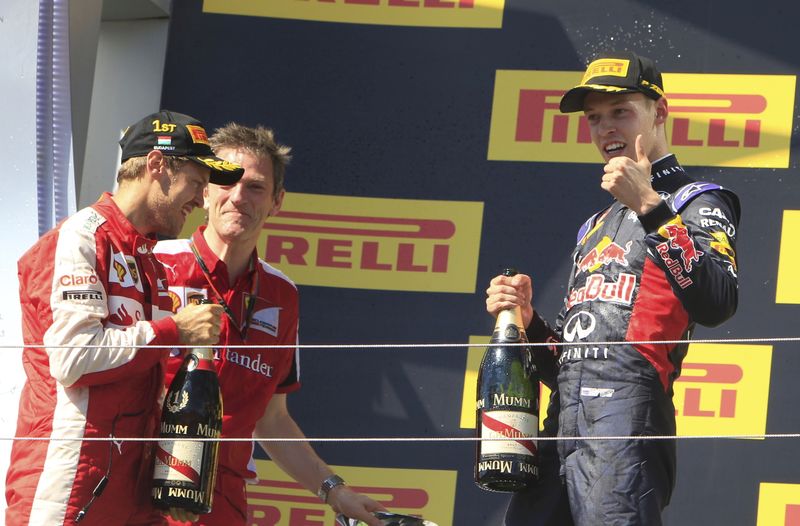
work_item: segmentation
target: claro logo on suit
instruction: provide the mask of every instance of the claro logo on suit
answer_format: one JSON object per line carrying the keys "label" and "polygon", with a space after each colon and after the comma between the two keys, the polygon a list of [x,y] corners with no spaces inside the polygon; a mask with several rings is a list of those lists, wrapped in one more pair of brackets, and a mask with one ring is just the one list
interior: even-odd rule
{"label": "claro logo on suit", "polygon": [[[671,150],[686,165],[788,168],[796,76],[784,75],[663,74],[670,113],[667,125],[667,132]],[[498,70],[496,74],[488,154],[490,160],[596,163],[597,156],[590,137],[588,122],[582,114],[561,114],[558,109],[559,101],[565,91],[580,82],[580,73],[559,71],[524,71]]]}
{"label": "claro logo on suit", "polygon": [[268,0],[205,0],[203,4],[204,12],[211,13],[330,22],[404,26],[451,27],[478,28],[500,28],[502,24],[505,0]]}

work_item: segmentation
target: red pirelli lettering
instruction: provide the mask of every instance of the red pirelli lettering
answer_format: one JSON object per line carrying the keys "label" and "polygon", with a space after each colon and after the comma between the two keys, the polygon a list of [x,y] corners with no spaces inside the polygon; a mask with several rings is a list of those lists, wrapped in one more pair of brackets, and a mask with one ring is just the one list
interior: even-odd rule
{"label": "red pirelli lettering", "polygon": [[[560,144],[569,143],[570,116],[559,113],[559,99],[564,94],[563,90],[519,89],[515,138],[516,142],[549,142]],[[760,143],[761,119],[747,119],[743,128],[733,126],[724,118],[709,119],[707,132],[700,136],[690,131],[690,124],[698,122],[696,118],[673,116],[671,144],[675,146],[700,146],[757,148]],[[767,106],[767,100],[763,95],[753,94],[693,94],[680,93],[667,95],[670,101],[670,111],[673,115],[688,113],[758,115],[763,113]],[[592,143],[587,119],[581,115],[578,119],[577,144]],[[544,138],[545,123],[552,122],[551,137]],[[730,137],[729,133],[734,133],[737,137]],[[696,105],[698,101],[707,103]],[[696,104],[688,104],[689,100]]]}
{"label": "red pirelli lettering", "polygon": [[672,144],[678,146],[703,146],[703,140],[701,139],[689,137],[689,128],[690,120],[687,118],[674,118],[673,123]]}
{"label": "red pirelli lettering", "polygon": [[[683,412],[683,416],[698,417],[713,417],[718,416],[721,418],[734,418],[735,416],[737,391],[729,389],[723,389],[720,398],[719,413],[717,414],[714,410],[708,409],[701,409],[701,397],[702,393],[701,389],[695,388],[687,388],[685,391]],[[676,415],[679,414],[676,408]]]}
{"label": "red pirelli lettering", "polygon": [[800,504],[786,504],[786,510],[784,522],[784,526],[800,526]]}
{"label": "red pirelli lettering", "polygon": [[[697,94],[671,93],[666,96],[670,102],[670,112],[675,113],[723,113],[756,114],[763,113],[767,106],[767,100],[763,95],[753,94]],[[710,101],[721,102],[724,104],[694,105],[681,105],[677,101]]]}
{"label": "red pirelli lettering", "polygon": [[[441,244],[434,244],[430,260],[418,261],[417,245],[410,243],[400,243],[395,247],[389,245],[382,247],[380,243],[373,241],[365,241],[359,244],[350,240],[324,238],[316,240],[316,258],[313,263],[318,267],[369,270],[446,273],[448,269],[450,246]],[[286,263],[299,266],[309,266],[308,257],[311,247],[309,240],[299,237],[272,234],[267,236],[264,259],[269,263],[279,264]],[[360,246],[361,252],[360,259],[354,255]]]}
{"label": "red pirelli lettering", "polygon": [[[269,505],[248,503],[248,526],[278,526],[282,521],[283,515],[280,509]],[[289,526],[326,526],[324,521],[325,511],[321,509],[315,509],[294,507],[289,509],[288,514],[288,521],[283,522]]]}
{"label": "red pirelli lettering", "polygon": [[324,510],[313,509],[294,508],[290,510],[289,526],[325,526],[323,520],[325,514]]}
{"label": "red pirelli lettering", "polygon": [[683,414],[684,416],[707,417],[712,417],[716,414],[711,410],[701,410],[700,406],[701,390],[696,388],[687,388],[685,392]]}
{"label": "red pirelli lettering", "polygon": [[269,236],[266,242],[265,255],[266,261],[273,263],[281,262],[285,258],[287,263],[294,265],[306,266],[305,254],[309,251],[310,246],[307,240],[301,237],[281,236]]}
{"label": "red pirelli lettering", "polygon": [[[767,100],[764,96],[755,94],[671,94],[667,96],[671,102],[670,109],[672,114],[689,113],[704,113],[757,115],[763,113],[767,106]],[[699,146],[730,147],[735,148],[741,146],[749,148],[759,147],[760,139],[761,121],[756,119],[746,119],[740,140],[725,136],[728,125],[727,119],[709,119],[706,139],[699,137],[690,137],[689,127],[691,120],[685,117],[674,117],[673,122],[672,144],[676,146]],[[689,105],[672,101],[712,101],[723,104]]]}
{"label": "red pirelli lettering", "polygon": [[556,115],[553,119],[552,141],[555,143],[566,143],[568,135],[569,115]]}
{"label": "red pirelli lettering", "polygon": [[[683,365],[682,376],[678,378],[676,382],[723,384],[737,384],[743,377],[743,370],[739,365],[731,364],[688,363]],[[736,410],[737,389],[722,389],[720,393],[719,413],[709,409],[701,409],[701,398],[702,390],[698,388],[686,388],[684,400],[683,415],[688,416],[735,418]],[[693,371],[699,373],[693,375]]]}
{"label": "red pirelli lettering", "polygon": [[281,517],[281,513],[279,509],[273,506],[264,504],[254,503],[248,503],[248,513],[247,524],[251,526],[276,526],[279,524]]}
{"label": "red pirelli lettering", "polygon": [[404,271],[419,272],[423,272],[427,271],[427,266],[423,265],[414,264],[414,244],[400,243],[398,247],[397,270]]}
{"label": "red pirelli lettering", "polygon": [[425,0],[424,7],[433,8],[452,8],[456,7],[456,1],[438,0]]}
{"label": "red pirelli lettering", "polygon": [[[429,493],[423,488],[397,488],[378,486],[351,486],[354,491],[370,496],[388,508],[401,508],[411,510],[420,510],[429,504]],[[309,494],[300,484],[295,482],[268,480],[260,480],[256,485],[247,485],[248,499],[256,499],[283,502],[313,504],[320,505],[319,498]],[[297,491],[296,495],[287,492],[292,490]],[[285,492],[276,492],[275,490],[282,490]]]}
{"label": "red pirelli lettering", "polygon": [[449,246],[437,244],[438,245],[434,245],[433,255],[433,259],[431,267],[431,271],[437,273],[446,273],[447,271],[449,256]]}
{"label": "red pirelli lettering", "polygon": [[726,121],[723,119],[710,119],[709,123],[708,140],[708,146],[735,147],[739,147],[739,141],[735,140],[729,140],[725,139],[725,131]]}
{"label": "red pirelli lettering", "polygon": [[720,412],[719,416],[723,418],[735,418],[735,413],[736,405],[737,391],[730,389],[723,389],[721,393],[720,408]]}
{"label": "red pirelli lettering", "polygon": [[[338,223],[350,223],[370,225],[374,228],[358,228],[342,226],[314,225],[309,224],[269,222],[263,225],[263,229],[268,230],[356,235],[380,237],[412,238],[427,239],[449,239],[455,234],[456,228],[454,221],[442,219],[422,219],[358,216],[301,212],[282,211],[279,216],[282,220],[293,219],[303,221],[327,223],[334,225]],[[406,228],[389,229],[389,225],[397,226]],[[375,228],[381,226],[385,228]]]}
{"label": "red pirelli lettering", "polygon": [[[519,93],[515,140],[522,142],[541,142],[544,128],[545,111],[550,110],[559,110],[558,99],[564,94],[563,90],[534,90],[522,89]],[[549,96],[551,100],[547,101]]]}
{"label": "red pirelli lettering", "polygon": [[320,239],[318,245],[316,265],[322,267],[345,268],[351,268],[351,263],[341,258],[350,258],[352,254],[351,250],[346,250],[352,247],[352,242],[347,240],[325,239]]}
{"label": "red pirelli lettering", "polygon": [[759,146],[760,142],[761,120],[746,120],[745,124],[743,146],[753,148]]}
{"label": "red pirelli lettering", "polygon": [[726,128],[730,127],[730,123],[724,119],[709,119],[706,139],[695,135],[690,137],[690,123],[696,122],[684,117],[673,118],[672,145],[679,146],[701,146],[705,145],[717,147],[737,147],[741,146],[750,148],[759,147],[760,141],[761,120],[746,120],[743,129],[738,126],[731,126],[741,136],[742,140],[729,138]]}
{"label": "red pirelli lettering", "polygon": [[[681,376],[675,381],[679,382],[710,383],[735,384],[739,382],[743,376],[743,370],[739,365],[733,364],[693,363],[687,363],[682,365],[682,371]],[[697,374],[690,374],[695,371]]]}
{"label": "red pirelli lettering", "polygon": [[369,270],[392,270],[392,264],[385,262],[382,263],[378,261],[379,245],[377,242],[365,242],[362,247],[362,268]]}

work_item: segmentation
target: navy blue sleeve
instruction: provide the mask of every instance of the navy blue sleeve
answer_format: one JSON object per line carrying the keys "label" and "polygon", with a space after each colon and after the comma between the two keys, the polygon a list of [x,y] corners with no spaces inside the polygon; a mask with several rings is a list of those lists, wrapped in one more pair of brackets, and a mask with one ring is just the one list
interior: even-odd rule
{"label": "navy blue sleeve", "polygon": [[[533,362],[537,369],[539,375],[540,381],[552,390],[557,389],[556,379],[558,372],[558,364],[557,360],[560,353],[560,346],[536,345],[531,347]],[[534,310],[534,316],[526,330],[526,334],[531,343],[549,343],[561,341],[557,334],[541,316]]]}
{"label": "navy blue sleeve", "polygon": [[689,201],[676,215],[665,202],[639,218],[647,233],[645,241],[648,247],[648,255],[664,272],[672,288],[693,321],[706,326],[717,326],[731,317],[736,311],[738,299],[738,271],[735,250],[740,211],[738,200],[734,194],[722,189],[703,193]]}

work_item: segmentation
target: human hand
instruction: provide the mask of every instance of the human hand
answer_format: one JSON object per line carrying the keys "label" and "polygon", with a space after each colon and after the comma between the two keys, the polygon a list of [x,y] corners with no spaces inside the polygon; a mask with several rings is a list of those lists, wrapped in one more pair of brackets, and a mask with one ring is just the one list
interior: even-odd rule
{"label": "human hand", "polygon": [[645,151],[642,142],[642,136],[638,134],[635,145],[637,160],[624,156],[612,157],[604,167],[604,173],[600,187],[611,193],[615,199],[639,215],[643,215],[661,202],[661,198],[652,187],[651,178],[651,170],[652,164]]}
{"label": "human hand", "polygon": [[173,316],[178,329],[180,344],[206,346],[216,344],[219,338],[223,309],[221,305],[208,303],[206,304],[190,304]]}
{"label": "human hand", "polygon": [[486,291],[487,296],[486,303],[487,312],[496,318],[500,312],[517,306],[521,307],[523,321],[525,328],[529,325],[533,317],[534,310],[532,305],[533,293],[532,279],[527,275],[523,274],[518,274],[511,276],[499,275],[492,279]]}
{"label": "human hand", "polygon": [[168,511],[163,513],[169,516],[172,520],[176,521],[185,522],[195,522],[199,520],[199,515],[195,514],[190,511],[180,508],[171,507]]}
{"label": "human hand", "polygon": [[333,509],[336,513],[341,513],[351,518],[360,520],[370,526],[382,526],[383,523],[372,513],[378,511],[388,511],[384,507],[372,499],[364,495],[355,492],[346,485],[339,485],[330,490],[327,502]]}

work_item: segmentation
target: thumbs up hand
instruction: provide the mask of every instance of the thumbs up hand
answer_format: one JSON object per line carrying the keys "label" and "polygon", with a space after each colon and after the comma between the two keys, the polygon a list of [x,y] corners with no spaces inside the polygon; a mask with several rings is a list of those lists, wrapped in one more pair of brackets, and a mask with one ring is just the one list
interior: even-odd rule
{"label": "thumbs up hand", "polygon": [[642,215],[659,204],[661,200],[657,192],[652,188],[651,179],[651,170],[652,164],[649,159],[642,143],[642,136],[638,134],[635,145],[637,160],[622,156],[611,158],[605,166],[601,184],[601,188],[611,193],[614,198],[638,214]]}

